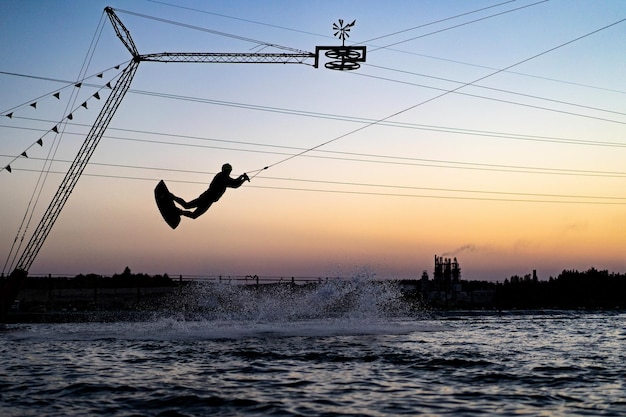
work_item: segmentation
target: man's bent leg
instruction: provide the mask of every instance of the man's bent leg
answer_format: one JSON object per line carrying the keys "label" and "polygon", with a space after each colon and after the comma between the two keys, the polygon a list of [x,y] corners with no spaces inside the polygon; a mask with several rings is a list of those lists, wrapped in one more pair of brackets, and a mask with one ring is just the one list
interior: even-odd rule
{"label": "man's bent leg", "polygon": [[183,215],[190,218],[195,219],[197,218],[203,214],[209,209],[213,202],[207,202],[206,204],[200,205],[197,206],[197,209],[192,212],[190,211],[181,211],[181,215]]}
{"label": "man's bent leg", "polygon": [[187,202],[181,198],[171,194],[173,200],[179,204],[184,208],[186,209],[190,209],[197,206],[197,199],[189,202]]}

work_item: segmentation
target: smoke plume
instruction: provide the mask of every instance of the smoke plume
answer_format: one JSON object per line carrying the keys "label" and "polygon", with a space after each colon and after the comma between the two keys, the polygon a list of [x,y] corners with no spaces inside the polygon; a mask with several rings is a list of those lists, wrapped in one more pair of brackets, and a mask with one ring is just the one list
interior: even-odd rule
{"label": "smoke plume", "polygon": [[476,250],[477,248],[475,245],[471,244],[467,244],[458,248],[451,252],[447,252],[442,254],[441,256],[446,257],[455,256],[461,253],[466,251],[470,251],[471,252]]}

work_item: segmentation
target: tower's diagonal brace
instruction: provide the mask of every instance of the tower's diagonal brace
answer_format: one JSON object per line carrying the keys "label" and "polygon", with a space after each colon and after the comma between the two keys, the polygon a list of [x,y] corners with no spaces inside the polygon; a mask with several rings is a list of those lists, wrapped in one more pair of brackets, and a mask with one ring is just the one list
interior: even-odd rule
{"label": "tower's diagonal brace", "polygon": [[86,166],[108,125],[129,88],[134,75],[139,63],[133,60],[123,71],[105,103],[73,162],[56,192],[44,215],[19,260],[16,268],[24,271],[28,271],[38,252],[55,222],[79,178]]}
{"label": "tower's diagonal brace", "polygon": [[128,30],[115,13],[111,7],[106,7],[105,10],[116,34],[121,41],[129,51],[133,57],[137,57],[139,53],[130,34]]}

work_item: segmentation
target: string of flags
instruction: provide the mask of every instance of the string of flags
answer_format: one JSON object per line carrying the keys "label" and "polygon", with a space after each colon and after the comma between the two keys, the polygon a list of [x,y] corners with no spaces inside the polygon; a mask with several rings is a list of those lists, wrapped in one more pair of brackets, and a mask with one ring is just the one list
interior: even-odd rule
{"label": "string of flags", "polygon": [[[21,157],[28,158],[28,152],[35,145],[43,146],[45,136],[52,132],[58,135],[59,129],[65,119],[73,121],[74,113],[82,108],[88,109],[88,102],[92,99],[100,100],[100,93],[104,88],[111,90],[113,80],[120,75],[116,74],[111,81],[107,82],[104,86],[100,88],[86,100],[74,109],[39,138],[22,152],[11,160],[8,164],[0,169],[0,171],[5,170],[10,173],[12,172],[11,164]],[[30,107],[37,110],[38,101],[34,101],[17,107],[17,109],[24,107]],[[92,77],[92,76],[84,79],[72,85],[76,88],[81,88],[85,80]],[[10,119],[13,119],[15,108],[3,115]],[[61,90],[50,95],[60,101],[62,88]],[[103,78],[103,73],[99,73],[94,76],[98,78]],[[120,65],[116,65],[114,69],[119,71]]]}

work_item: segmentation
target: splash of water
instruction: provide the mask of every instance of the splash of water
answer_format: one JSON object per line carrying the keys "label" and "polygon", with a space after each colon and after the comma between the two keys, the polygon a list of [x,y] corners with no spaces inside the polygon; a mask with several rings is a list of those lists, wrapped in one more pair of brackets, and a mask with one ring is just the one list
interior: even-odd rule
{"label": "splash of water", "polygon": [[172,301],[172,311],[182,311],[186,320],[211,320],[273,322],[290,322],[300,320],[323,319],[364,319],[373,320],[408,314],[411,308],[402,298],[402,293],[398,283],[390,281],[377,281],[366,275],[359,275],[349,280],[331,280],[315,284],[297,285],[290,283],[255,285],[240,285],[228,283],[197,283],[190,287],[185,294]]}
{"label": "splash of water", "polygon": [[22,332],[13,332],[10,337],[16,340],[99,340],[103,338],[127,340],[210,340],[289,337],[299,336],[308,337],[403,334],[414,331],[431,331],[432,324],[426,324],[419,319],[424,318],[424,310],[417,308],[414,303],[405,301],[398,282],[374,280],[371,275],[364,273],[347,280],[331,280],[314,284],[298,285],[283,283],[259,285],[244,285],[225,282],[211,282],[195,283],[184,288],[183,293],[171,297],[160,311],[151,311],[136,317],[119,318],[96,323],[73,323],[33,325]]}

